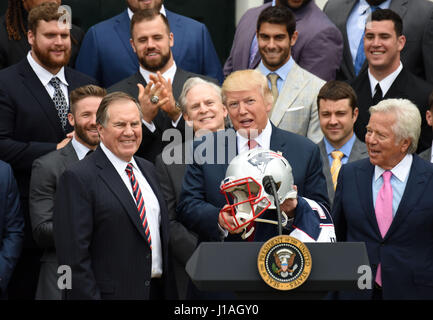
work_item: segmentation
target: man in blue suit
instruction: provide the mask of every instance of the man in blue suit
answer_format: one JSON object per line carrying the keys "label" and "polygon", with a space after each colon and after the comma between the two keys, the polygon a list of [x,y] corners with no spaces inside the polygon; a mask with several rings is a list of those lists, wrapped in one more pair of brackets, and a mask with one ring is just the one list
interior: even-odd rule
{"label": "man in blue suit", "polygon": [[144,1],[140,0],[127,0],[128,9],[116,16],[100,23],[90,28],[84,38],[76,63],[76,69],[88,74],[99,81],[106,88],[136,73],[139,67],[139,63],[130,43],[130,21],[134,12],[145,9],[154,9],[158,10],[167,17],[172,32],[176,40],[172,49],[173,56],[179,67],[187,71],[208,76],[223,82],[222,68],[209,33],[205,25],[194,20],[177,14],[165,9],[161,0]]}
{"label": "man in blue suit", "polygon": [[432,213],[433,203],[433,166],[414,154],[420,133],[421,117],[417,107],[407,99],[387,99],[370,108],[370,119],[367,127],[366,142],[369,158],[343,165],[339,173],[332,215],[334,219],[338,241],[365,241],[372,271],[372,282],[370,288],[353,292],[339,292],[341,299],[433,299],[433,217]]}
{"label": "man in blue suit", "polygon": [[0,300],[7,298],[7,289],[8,283],[21,252],[24,239],[24,219],[20,210],[19,194],[16,182],[13,176],[12,169],[7,163],[0,161]]}
{"label": "man in blue suit", "polygon": [[[303,197],[313,200],[323,206],[325,213],[328,206],[328,199],[325,178],[323,174],[319,148],[309,139],[287,131],[279,129],[272,125],[267,115],[272,107],[273,97],[268,87],[266,77],[256,70],[241,70],[233,73],[227,77],[222,87],[224,104],[226,105],[231,121],[236,132],[230,130],[217,132],[203,137],[204,142],[198,141],[194,147],[194,163],[187,166],[178,207],[178,219],[188,228],[198,234],[200,241],[220,241],[225,230],[231,229],[225,223],[220,211],[226,203],[224,195],[220,193],[219,189],[221,182],[225,177],[227,167],[233,157],[238,153],[251,149],[252,141],[259,147],[276,151],[281,151],[292,167],[294,183],[297,187],[298,197],[294,199],[287,199],[281,205],[281,210],[285,212],[289,218],[294,218],[293,224],[284,231],[291,233],[290,227],[300,224],[308,204]],[[271,237],[278,234],[276,227],[269,224],[257,223],[255,235],[252,240],[257,241],[267,240]],[[311,241],[316,241],[320,232],[319,223],[332,224],[329,217],[321,218],[314,216],[314,222],[309,230],[304,230]],[[268,210],[262,217],[275,220],[275,210]],[[240,240],[239,235],[231,234],[226,240]],[[202,153],[204,144],[210,147],[206,149],[206,155]]]}

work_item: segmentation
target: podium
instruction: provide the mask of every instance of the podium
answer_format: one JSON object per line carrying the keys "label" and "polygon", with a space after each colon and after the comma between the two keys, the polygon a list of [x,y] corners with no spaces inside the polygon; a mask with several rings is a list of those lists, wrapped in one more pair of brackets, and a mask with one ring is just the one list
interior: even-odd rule
{"label": "podium", "polygon": [[312,255],[312,267],[310,275],[306,282],[294,290],[283,291],[277,290],[267,285],[260,276],[257,265],[258,252],[264,243],[260,242],[202,242],[186,264],[186,271],[198,289],[204,291],[234,292],[239,299],[322,299],[331,291],[343,290],[347,291],[358,290],[358,279],[362,276],[358,272],[358,268],[364,265],[369,266],[369,260],[364,242],[309,243],[305,243]]}

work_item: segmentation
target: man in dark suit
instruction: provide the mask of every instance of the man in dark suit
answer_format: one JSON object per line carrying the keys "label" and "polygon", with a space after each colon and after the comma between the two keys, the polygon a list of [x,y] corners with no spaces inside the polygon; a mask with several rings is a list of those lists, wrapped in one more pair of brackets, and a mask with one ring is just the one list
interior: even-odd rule
{"label": "man in dark suit", "polygon": [[334,80],[326,83],[321,89],[318,95],[317,101],[320,124],[324,137],[318,144],[321,154],[323,166],[323,172],[326,178],[329,199],[332,207],[335,189],[339,171],[342,165],[351,162],[368,157],[366,146],[354,135],[353,126],[358,116],[357,99],[356,94],[352,88],[345,82]]}
{"label": "man in dark suit", "polygon": [[43,3],[32,10],[29,15],[29,28],[28,39],[32,49],[22,61],[15,65],[0,71],[0,159],[10,163],[13,169],[20,193],[22,209],[26,220],[26,238],[22,257],[17,266],[16,270],[9,287],[9,298],[15,298],[33,299],[38,276],[40,252],[33,241],[28,212],[28,193],[32,162],[37,158],[51,151],[62,148],[71,140],[65,136],[73,129],[67,124],[68,101],[68,92],[78,87],[94,82],[94,80],[65,66],[69,60],[71,48],[69,28],[59,28],[58,20],[62,15],[58,10],[58,5],[54,3]]}
{"label": "man in dark suit", "polygon": [[[394,98],[403,98],[411,100],[419,109],[421,114],[425,114],[428,104],[428,96],[433,89],[432,85],[412,74],[406,66],[400,60],[400,54],[407,42],[405,37],[402,33],[403,28],[402,21],[399,15],[388,9],[374,11],[371,16],[371,20],[366,24],[364,40],[364,51],[368,65],[368,69],[361,73],[351,84],[355,91],[358,97],[359,116],[355,124],[355,133],[360,140],[364,141],[366,132],[366,128],[369,118],[368,108],[376,104],[383,99]],[[423,151],[431,145],[432,137],[431,129],[428,127],[425,119],[423,119],[420,140],[418,144],[418,152]]]}
{"label": "man in dark suit", "polygon": [[[328,208],[328,200],[325,178],[322,171],[319,148],[307,138],[279,129],[272,125],[268,118],[267,114],[272,108],[273,97],[268,87],[266,77],[256,70],[241,70],[233,73],[227,77],[223,85],[223,100],[227,108],[232,123],[235,130],[220,131],[205,136],[194,144],[194,163],[187,166],[183,182],[180,202],[177,208],[179,220],[189,229],[198,234],[200,241],[220,241],[224,236],[223,229],[230,230],[227,223],[233,223],[233,217],[227,216],[224,221],[222,214],[229,215],[224,212],[219,213],[226,203],[225,197],[219,190],[221,182],[225,177],[227,167],[234,156],[254,147],[259,148],[270,149],[276,152],[281,151],[292,167],[294,183],[297,187],[299,197],[286,199],[281,205],[281,209],[290,218],[294,218],[293,225],[287,225],[287,232],[292,233],[291,226],[297,226],[299,221],[306,217],[302,213],[308,206],[307,202],[303,197],[308,198]],[[258,223],[253,241],[264,241],[278,234],[276,227],[270,224]],[[310,215],[315,219],[314,233],[305,232],[306,237],[314,241],[320,232],[320,220],[318,216]],[[276,220],[275,210],[269,210],[263,214],[271,220]],[[241,240],[238,235],[229,235],[228,240]]]}
{"label": "man in dark suit", "polygon": [[36,300],[61,300],[61,292],[57,285],[59,275],[57,272],[58,266],[54,244],[53,227],[52,219],[55,195],[59,178],[68,166],[82,159],[96,148],[99,143],[99,138],[96,128],[96,113],[102,99],[106,94],[106,90],[94,85],[88,85],[73,90],[70,95],[71,108],[68,118],[69,122],[74,129],[74,137],[64,148],[51,152],[37,159],[33,163],[29,194],[29,209],[34,239],[40,248],[44,249],[44,253],[41,259],[41,266],[36,294]]}
{"label": "man in dark suit", "polygon": [[137,0],[127,0],[128,9],[116,16],[100,23],[90,28],[85,36],[77,59],[76,68],[100,81],[104,87],[108,87],[134,74],[139,66],[139,62],[130,45],[130,24],[133,14],[144,9],[155,9],[165,15],[176,40],[173,47],[173,55],[180,68],[192,72],[208,76],[217,79],[222,82],[223,78],[221,65],[208,31],[205,25],[194,20],[177,14],[165,9],[162,0],[151,0],[147,1]]}
{"label": "man in dark suit", "polygon": [[370,108],[371,115],[367,129],[366,142],[369,158],[346,164],[340,170],[332,214],[334,219],[338,241],[365,241],[373,278],[367,280],[366,289],[353,292],[340,292],[340,298],[361,299],[433,299],[432,277],[433,227],[433,217],[431,213],[433,206],[433,166],[414,154],[420,132],[421,116],[416,106],[407,99],[387,99]]}
{"label": "man in dark suit", "polygon": [[175,297],[176,289],[168,267],[168,219],[167,208],[155,174],[155,168],[151,163],[134,155],[141,143],[141,124],[142,116],[140,106],[136,100],[123,92],[114,92],[104,97],[97,113],[97,127],[101,143],[95,152],[84,159],[71,165],[60,178],[56,195],[53,222],[55,242],[59,264],[70,266],[72,278],[71,288],[64,290],[66,299],[158,299]]}
{"label": "man in dark suit", "polygon": [[[154,10],[143,10],[135,13],[131,21],[131,45],[138,58],[140,65],[135,74],[108,88],[108,92],[119,91],[127,93],[140,101],[144,118],[143,127],[143,141],[137,154],[153,163],[157,154],[162,152],[163,147],[169,142],[162,141],[163,132],[167,129],[176,128],[183,134],[185,130],[185,124],[180,110],[176,101],[180,94],[184,83],[187,79],[199,75],[182,70],[177,65],[171,50],[175,42],[173,33],[171,33],[167,18],[158,11]],[[157,101],[151,101],[156,97]]]}
{"label": "man in dark suit", "polygon": [[355,71],[355,63],[357,55],[360,57],[359,68],[361,72],[367,69],[367,63],[363,62],[361,53],[358,49],[364,30],[365,21],[371,11],[370,6],[378,7],[382,9],[390,9],[396,12],[403,20],[404,27],[402,33],[406,37],[407,41],[401,57],[404,66],[411,72],[429,82],[433,83],[433,44],[433,34],[431,31],[433,28],[433,2],[425,0],[328,0],[324,8],[324,11],[341,32],[344,40],[343,58],[341,66],[336,79],[345,80],[353,80],[358,75]]}
{"label": "man in dark suit", "polygon": [[[288,7],[292,10],[296,18],[296,26],[299,34],[299,38],[292,48],[292,54],[293,58],[298,65],[322,79],[327,80],[335,79],[336,73],[340,65],[342,57],[343,44],[342,35],[336,27],[326,16],[315,3],[315,1],[307,0],[300,1],[286,0],[276,0],[277,5]],[[224,66],[224,75],[227,76],[233,71],[251,68],[256,68],[260,61],[261,57],[257,47],[257,39],[256,34],[257,28],[257,20],[261,12],[275,3],[265,3],[264,5],[254,8],[249,9],[242,17],[238,24],[234,38],[232,48],[229,56]]]}
{"label": "man in dark suit", "polygon": [[[45,0],[33,1],[9,0],[9,4],[5,14],[0,19],[0,70],[17,63],[21,61],[27,54],[30,49],[30,45],[27,40],[27,24],[28,12],[37,5],[46,2],[56,2],[60,4],[62,0]],[[73,68],[85,32],[80,28],[72,24],[71,32],[71,58],[69,61],[68,66]]]}
{"label": "man in dark suit", "polygon": [[[426,120],[429,126],[433,128],[433,90],[429,97],[429,110],[426,111]],[[419,154],[420,157],[425,160],[433,163],[432,150],[432,146],[430,146],[430,147]]]}
{"label": "man in dark suit", "polygon": [[[197,237],[182,224],[177,219],[176,207],[179,202],[183,177],[185,172],[187,160],[186,153],[192,152],[192,141],[186,141],[181,147],[179,154],[174,155],[174,163],[169,158],[171,155],[165,151],[161,154],[157,156],[155,163],[157,175],[167,203],[170,222],[170,243],[169,241],[170,252],[173,256],[173,261],[176,281],[180,299],[185,299],[189,298],[188,293],[189,278],[185,271],[185,267],[188,260],[196,248],[197,242]],[[194,131],[197,136],[203,135],[206,132],[213,131],[224,130],[227,111],[222,102],[221,92],[221,88],[213,83],[194,76],[186,81],[179,99],[181,109],[184,117],[187,122],[189,129]]]}
{"label": "man in dark suit", "polygon": [[24,239],[24,218],[20,209],[19,194],[16,182],[13,175],[10,165],[0,160],[0,300],[7,299],[7,287],[15,266],[21,253]]}

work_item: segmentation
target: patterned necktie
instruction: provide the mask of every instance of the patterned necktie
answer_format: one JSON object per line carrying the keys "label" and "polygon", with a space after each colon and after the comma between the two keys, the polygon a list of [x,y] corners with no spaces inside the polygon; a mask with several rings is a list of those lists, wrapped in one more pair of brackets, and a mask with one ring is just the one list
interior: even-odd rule
{"label": "patterned necktie", "polygon": [[[250,150],[254,149],[258,144],[256,140],[252,139],[250,140],[248,140],[248,146]],[[255,232],[255,228],[251,234],[247,239],[248,242],[254,241]],[[245,231],[249,232],[251,228],[255,227],[255,225],[255,221],[253,221],[247,226],[247,230]]]}
{"label": "patterned necktie", "polygon": [[132,187],[134,198],[135,198],[137,207],[141,222],[146,234],[147,240],[151,249],[152,249],[150,229],[149,230],[149,225],[147,219],[145,206],[141,191],[141,190],[133,172],[133,168],[131,164],[129,162],[125,170],[130,180]]}
{"label": "patterned necktie", "polygon": [[372,99],[374,105],[378,104],[383,98],[383,94],[379,83],[378,82],[375,88],[375,93]]}
{"label": "patterned necktie", "polygon": [[48,82],[52,85],[55,90],[53,98],[53,101],[55,105],[64,132],[66,130],[68,109],[70,109],[69,108],[62,90],[61,90],[60,86],[60,82],[59,78],[55,77],[54,77]]}
{"label": "patterned necktie", "polygon": [[[355,70],[355,75],[357,76],[359,73],[364,63],[366,56],[365,58],[364,46],[364,42],[365,28],[364,31],[361,37],[358,48],[355,60],[354,68]],[[375,6],[370,6],[370,12],[372,13],[378,9],[380,9],[379,7]]]}
{"label": "patterned necktie", "polygon": [[330,169],[333,185],[335,191],[336,188],[338,177],[339,172],[342,165],[342,164],[341,160],[344,155],[343,152],[339,151],[333,151],[331,152],[331,156],[333,159],[332,165]]}
{"label": "patterned necktie", "polygon": [[[267,77],[271,83],[271,91],[274,99],[273,106],[274,106],[277,100],[279,92],[278,93],[277,81],[279,77],[277,74],[273,73],[269,73],[267,76]],[[272,114],[273,110],[273,108],[270,113],[270,115]]]}
{"label": "patterned necktie", "polygon": [[[381,233],[382,238],[384,238],[392,222],[393,218],[392,212],[393,192],[392,187],[390,182],[392,175],[392,171],[385,171],[382,175],[383,180],[383,184],[381,188],[378,193],[375,206],[375,210],[377,222]],[[381,271],[381,264],[379,263],[375,279],[376,283],[382,286]]]}

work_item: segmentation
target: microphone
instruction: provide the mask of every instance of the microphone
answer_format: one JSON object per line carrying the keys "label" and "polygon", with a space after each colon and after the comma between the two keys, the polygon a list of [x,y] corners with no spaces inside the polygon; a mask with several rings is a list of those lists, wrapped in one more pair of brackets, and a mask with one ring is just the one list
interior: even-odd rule
{"label": "microphone", "polygon": [[275,182],[272,176],[268,175],[263,177],[262,181],[265,191],[269,194],[273,195],[274,199],[274,203],[277,211],[278,223],[278,227],[279,235],[282,235],[282,222],[280,206],[279,199],[277,191]]}

